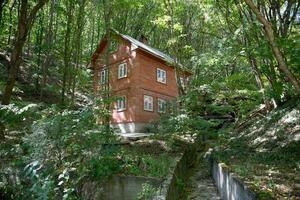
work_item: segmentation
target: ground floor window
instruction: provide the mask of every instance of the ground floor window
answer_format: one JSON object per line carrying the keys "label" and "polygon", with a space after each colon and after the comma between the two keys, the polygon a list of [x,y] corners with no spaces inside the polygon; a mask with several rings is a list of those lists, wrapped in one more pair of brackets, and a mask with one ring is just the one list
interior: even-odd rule
{"label": "ground floor window", "polygon": [[120,96],[119,98],[118,96],[117,103],[117,111],[122,111],[126,109],[126,96]]}
{"label": "ground floor window", "polygon": [[149,111],[153,111],[153,97],[146,95],[144,95],[144,110]]}
{"label": "ground floor window", "polygon": [[157,101],[158,107],[158,112],[161,113],[165,112],[166,108],[166,101],[162,99],[158,98],[158,103]]}

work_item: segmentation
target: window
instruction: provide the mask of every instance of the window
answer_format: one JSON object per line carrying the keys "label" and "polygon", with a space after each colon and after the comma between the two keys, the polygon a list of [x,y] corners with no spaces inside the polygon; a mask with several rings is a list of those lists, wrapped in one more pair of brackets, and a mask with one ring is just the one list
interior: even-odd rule
{"label": "window", "polygon": [[158,105],[158,112],[160,113],[164,113],[166,110],[166,101],[162,99],[158,98],[158,103],[157,101]]}
{"label": "window", "polygon": [[153,97],[145,95],[144,96],[144,110],[149,111],[153,111]]}
{"label": "window", "polygon": [[180,77],[180,84],[183,86],[185,86],[185,81],[183,77]]}
{"label": "window", "polygon": [[118,98],[117,103],[117,111],[121,111],[126,110],[126,96],[122,96]]}
{"label": "window", "polygon": [[162,83],[166,83],[166,71],[159,68],[157,68],[157,81]]}
{"label": "window", "polygon": [[100,75],[100,83],[102,84],[106,84],[108,80],[108,72],[107,68],[103,68],[105,69],[101,70]]}
{"label": "window", "polygon": [[119,65],[118,68],[118,79],[122,78],[127,77],[127,63],[123,63]]}

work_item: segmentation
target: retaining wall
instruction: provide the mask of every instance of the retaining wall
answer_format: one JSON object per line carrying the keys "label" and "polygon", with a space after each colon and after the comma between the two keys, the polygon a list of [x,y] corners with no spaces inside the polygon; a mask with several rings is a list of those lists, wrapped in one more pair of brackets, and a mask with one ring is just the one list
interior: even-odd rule
{"label": "retaining wall", "polygon": [[192,164],[192,163],[196,161],[197,148],[197,144],[195,143],[185,150],[183,154],[179,157],[174,168],[173,174],[172,172],[163,183],[154,199],[155,200],[180,200],[183,195],[184,191],[184,187],[186,176],[186,174],[189,169],[188,169]]}
{"label": "retaining wall", "polygon": [[257,199],[257,195],[252,191],[248,188],[245,185],[242,180],[230,173],[226,165],[221,163],[219,163],[212,159],[210,159],[210,164],[212,176],[217,187],[222,200],[253,200]]}

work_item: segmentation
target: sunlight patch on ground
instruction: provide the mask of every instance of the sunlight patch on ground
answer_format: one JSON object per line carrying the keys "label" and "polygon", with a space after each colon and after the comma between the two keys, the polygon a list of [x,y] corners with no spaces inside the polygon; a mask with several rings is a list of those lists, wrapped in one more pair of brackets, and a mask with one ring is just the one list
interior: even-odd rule
{"label": "sunlight patch on ground", "polygon": [[285,123],[283,124],[292,123],[300,122],[300,111],[296,109],[294,109],[290,112],[289,112],[279,120],[279,123]]}

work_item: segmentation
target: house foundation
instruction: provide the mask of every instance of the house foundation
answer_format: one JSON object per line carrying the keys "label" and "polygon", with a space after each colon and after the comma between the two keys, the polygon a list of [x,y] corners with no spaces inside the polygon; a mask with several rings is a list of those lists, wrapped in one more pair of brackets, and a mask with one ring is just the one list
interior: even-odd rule
{"label": "house foundation", "polygon": [[142,123],[130,122],[128,123],[119,123],[111,124],[111,127],[116,129],[116,132],[121,134],[132,133],[144,133],[146,132],[146,128],[149,127],[150,124],[148,123]]}

